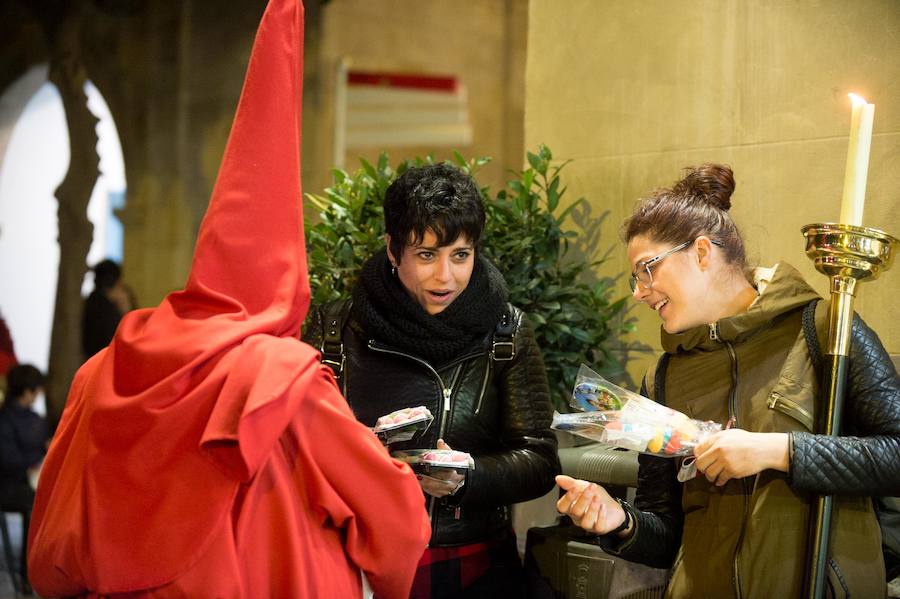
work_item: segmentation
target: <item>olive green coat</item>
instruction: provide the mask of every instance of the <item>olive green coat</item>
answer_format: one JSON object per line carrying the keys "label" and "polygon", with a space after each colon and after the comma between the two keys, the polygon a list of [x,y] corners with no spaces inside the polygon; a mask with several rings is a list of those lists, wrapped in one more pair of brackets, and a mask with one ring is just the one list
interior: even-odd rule
{"label": "olive green coat", "polygon": [[[818,385],[801,328],[801,309],[817,296],[792,267],[782,263],[763,293],[747,312],[676,335],[662,333],[663,347],[671,356],[665,379],[666,404],[697,419],[724,423],[734,416],[736,427],[756,432],[811,431]],[[799,597],[806,574],[805,565],[809,495],[791,490],[788,474],[768,470],[750,477],[730,481],[722,487],[716,487],[700,475],[684,484],[682,498],[684,522],[681,548],[677,555],[666,597],[673,599],[687,597],[707,598],[730,597],[773,599]],[[845,586],[857,598],[884,597],[885,590],[880,533],[869,497],[836,497],[832,536],[833,567],[829,567],[828,578],[840,597]]]}

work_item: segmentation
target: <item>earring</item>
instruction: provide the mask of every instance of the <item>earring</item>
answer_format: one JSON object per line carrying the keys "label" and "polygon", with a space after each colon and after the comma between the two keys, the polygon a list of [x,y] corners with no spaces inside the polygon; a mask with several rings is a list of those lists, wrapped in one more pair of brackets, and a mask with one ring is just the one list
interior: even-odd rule
{"label": "earring", "polygon": [[397,268],[395,264],[392,264],[391,272],[392,276],[396,277],[397,275]]}

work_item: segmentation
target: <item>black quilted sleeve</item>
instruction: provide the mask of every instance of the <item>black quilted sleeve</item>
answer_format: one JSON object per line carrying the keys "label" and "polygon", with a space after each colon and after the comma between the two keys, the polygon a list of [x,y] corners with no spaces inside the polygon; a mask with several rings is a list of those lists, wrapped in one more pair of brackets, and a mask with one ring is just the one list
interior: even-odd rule
{"label": "black quilted sleeve", "polygon": [[835,437],[805,433],[793,433],[789,481],[794,490],[824,494],[861,495],[900,495],[900,380],[893,363],[875,332],[856,315],[853,322],[847,394],[845,398],[842,431],[845,436]]}
{"label": "black quilted sleeve", "polygon": [[607,552],[625,559],[658,568],[668,568],[672,566],[680,546],[684,519],[681,505],[682,495],[682,485],[675,479],[678,460],[639,454],[639,466],[638,483],[634,506],[627,508],[635,520],[634,534],[624,542],[612,535],[597,536],[597,543]]}

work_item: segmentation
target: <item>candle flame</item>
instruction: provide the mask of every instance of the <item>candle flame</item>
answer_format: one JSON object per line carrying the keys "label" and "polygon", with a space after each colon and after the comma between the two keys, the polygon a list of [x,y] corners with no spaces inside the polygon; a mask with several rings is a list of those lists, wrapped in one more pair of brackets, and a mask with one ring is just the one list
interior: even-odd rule
{"label": "candle flame", "polygon": [[867,103],[866,99],[865,99],[858,95],[853,93],[849,93],[848,95],[850,98],[853,104],[857,104],[866,105]]}

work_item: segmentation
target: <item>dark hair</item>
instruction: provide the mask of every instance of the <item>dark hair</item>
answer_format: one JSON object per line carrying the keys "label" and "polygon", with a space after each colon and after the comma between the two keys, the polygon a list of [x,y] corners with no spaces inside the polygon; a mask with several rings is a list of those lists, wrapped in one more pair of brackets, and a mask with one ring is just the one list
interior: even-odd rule
{"label": "dark hair", "polygon": [[104,291],[114,286],[119,280],[121,276],[121,270],[119,265],[112,260],[106,259],[96,264],[92,269],[94,273],[94,282],[96,290]]}
{"label": "dark hair", "polygon": [[706,163],[699,166],[685,168],[686,175],[671,187],[658,189],[639,202],[631,216],[624,221],[621,233],[626,244],[636,236],[643,235],[657,242],[667,242],[675,245],[694,240],[701,235],[705,235],[719,243],[729,263],[739,268],[746,274],[748,270],[743,240],[734,222],[728,213],[735,184],[732,170],[728,165]]}
{"label": "dark hair", "polygon": [[13,367],[6,373],[7,381],[7,401],[17,399],[23,395],[26,391],[32,390],[32,391],[44,386],[45,382],[45,377],[41,371],[34,366],[29,364],[22,364]]}
{"label": "dark hair", "polygon": [[473,178],[449,164],[444,163],[409,168],[389,186],[385,193],[384,208],[385,230],[391,236],[390,250],[396,260],[400,261],[403,250],[407,245],[421,243],[427,230],[432,230],[437,237],[439,247],[449,245],[463,235],[476,247],[480,241],[485,222],[485,213],[481,194]]}

